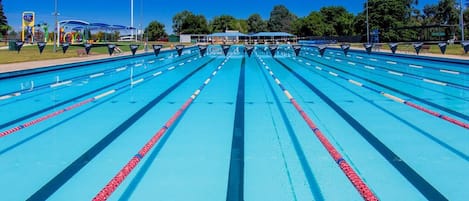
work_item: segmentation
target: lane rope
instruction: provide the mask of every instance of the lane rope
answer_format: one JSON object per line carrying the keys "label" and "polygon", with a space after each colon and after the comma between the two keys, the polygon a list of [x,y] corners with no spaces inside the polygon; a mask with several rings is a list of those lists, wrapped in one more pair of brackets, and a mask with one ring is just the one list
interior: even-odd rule
{"label": "lane rope", "polygon": [[180,108],[154,135],[127,163],[101,190],[93,199],[93,201],[100,201],[107,200],[133,170],[138,164],[142,159],[153,147],[169,129],[181,116],[198,96],[205,87],[225,64],[231,58],[228,56],[210,75],[204,82],[190,97]]}
{"label": "lane rope", "polygon": [[[1,138],[19,131],[23,129],[31,126],[56,116],[65,112],[69,111],[97,100],[114,93],[127,87],[132,87],[137,84],[150,80],[166,72],[173,70],[176,66],[173,66],[160,71],[158,71],[158,72],[139,79],[128,84],[108,91],[98,95],[91,98],[86,99],[82,101],[67,107],[45,115],[43,116],[28,122],[22,124],[4,131],[0,132],[0,138]],[[175,65],[179,67],[183,65]]]}
{"label": "lane rope", "polygon": [[[407,73],[393,69],[388,68],[379,66],[377,67],[369,66],[371,65],[362,62],[358,62],[366,69],[380,71],[385,73],[402,77],[407,77],[429,83],[437,85],[451,87],[464,90],[469,90],[469,87],[467,86],[455,83],[448,82],[437,80],[433,78],[425,77],[413,74]],[[443,72],[451,72],[454,74],[459,73],[455,71],[441,70],[438,71]],[[347,63],[353,66],[357,66],[355,62],[350,62],[350,61]],[[314,54],[312,53],[305,52],[305,54],[314,56]],[[385,63],[392,64],[396,64],[395,63],[389,62],[389,61]]]}
{"label": "lane rope", "polygon": [[[0,100],[4,100],[26,94],[38,91],[44,89],[53,88],[65,85],[72,84],[70,83],[88,79],[92,79],[100,77],[104,75],[109,75],[123,71],[133,66],[136,67],[143,66],[142,62],[136,64],[128,64],[114,68],[109,69],[99,72],[95,72],[79,76],[74,77],[64,81],[58,81],[54,83],[50,83],[42,84],[33,88],[29,89],[23,89],[15,91],[2,94],[0,94]],[[150,64],[154,63],[156,59],[154,59],[147,62],[145,63]],[[189,57],[194,54],[199,54],[197,53],[191,53],[191,54],[184,58],[184,59]],[[164,60],[169,58],[169,56],[160,59]]]}
{"label": "lane rope", "polygon": [[[370,90],[383,96],[396,102],[404,104],[424,112],[454,124],[464,128],[469,129],[469,124],[451,117],[442,114],[431,110],[413,103],[397,96],[384,92],[368,86],[360,82],[346,77],[334,72],[326,70],[318,66],[314,66],[316,70],[322,71],[328,74],[342,79],[354,85]],[[297,60],[294,57],[293,60]]]}
{"label": "lane rope", "polygon": [[378,199],[376,196],[355,171],[342,156],[339,152],[330,142],[301,107],[294,98],[275,75],[271,69],[256,53],[256,57],[268,72],[268,73],[280,88],[296,109],[321,143],[344,173],[352,184],[364,199],[368,201],[377,201]]}

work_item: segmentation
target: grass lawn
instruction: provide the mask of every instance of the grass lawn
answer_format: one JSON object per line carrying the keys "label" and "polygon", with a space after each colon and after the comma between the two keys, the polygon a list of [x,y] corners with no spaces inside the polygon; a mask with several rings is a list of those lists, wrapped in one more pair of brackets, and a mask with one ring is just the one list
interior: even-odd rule
{"label": "grass lawn", "polygon": [[[469,53],[464,55],[464,51],[460,44],[454,44],[452,45],[448,45],[445,54],[452,55],[464,56],[469,57]],[[415,50],[412,44],[399,44],[397,51],[401,51],[405,52],[414,53],[415,55]],[[439,54],[441,54],[440,47],[439,49],[438,45],[434,44],[435,45],[430,45],[430,50],[429,48],[428,53]],[[390,50],[389,46],[386,44],[382,44],[381,49],[384,50]],[[362,44],[352,44],[353,47],[360,48],[364,49]]]}
{"label": "grass lawn", "polygon": [[[23,46],[20,52],[14,51],[4,50],[0,50],[0,64],[14,63],[17,62],[33,61],[53,59],[67,58],[74,57],[78,57],[77,50],[85,48],[82,46],[76,46],[74,45],[70,46],[65,54],[62,53],[62,47],[57,47],[57,52],[53,52],[53,46],[48,44],[41,55],[36,44],[29,46]],[[108,54],[108,47],[104,44],[96,44],[101,46],[92,47],[90,51],[90,55],[104,54]],[[120,49],[125,52],[130,52],[129,44],[132,42],[118,42],[112,44],[118,44]],[[152,50],[151,44],[161,44],[165,47],[169,47],[174,44],[178,44],[180,43],[156,42],[150,42],[149,45],[149,51],[153,51]],[[139,51],[144,49],[143,43],[136,43],[136,44],[140,44]],[[134,42],[131,44],[135,44]]]}

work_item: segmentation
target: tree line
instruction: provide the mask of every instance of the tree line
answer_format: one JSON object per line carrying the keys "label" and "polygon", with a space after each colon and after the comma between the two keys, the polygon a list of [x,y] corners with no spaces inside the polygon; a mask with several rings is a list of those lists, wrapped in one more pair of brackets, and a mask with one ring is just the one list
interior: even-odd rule
{"label": "tree line", "polygon": [[[366,36],[366,3],[363,3],[363,11],[355,15],[342,6],[329,6],[321,8],[319,11],[312,11],[308,16],[300,17],[289,11],[284,5],[275,5],[270,13],[270,18],[265,20],[257,13],[251,15],[246,19],[238,19],[230,15],[224,15],[216,16],[209,21],[204,15],[196,14],[186,10],[178,13],[172,17],[172,27],[173,31],[176,35],[185,34],[206,34],[228,30],[237,30],[243,33],[253,33],[269,31],[274,32],[286,32],[294,34],[299,37],[318,36],[362,36],[364,40]],[[422,34],[416,27],[434,25],[459,25],[459,0],[440,0],[435,4],[429,4],[424,6],[422,10],[417,9],[418,0],[369,0],[368,3],[369,26],[370,30],[378,30],[379,32],[381,41],[414,40]],[[167,36],[164,30],[165,25],[156,21],[152,21],[146,29],[144,33],[148,33],[150,40],[156,40]],[[455,26],[452,30],[446,29],[446,37],[452,37],[451,34],[455,34],[459,35],[459,29]],[[464,12],[464,21],[469,24],[469,10],[467,7]]]}
{"label": "tree line", "polygon": [[[363,11],[355,15],[342,6],[326,6],[317,11],[311,11],[308,16],[300,17],[289,11],[284,5],[274,6],[270,13],[269,19],[264,19],[257,13],[251,15],[246,19],[238,19],[230,15],[221,15],[209,20],[203,15],[194,13],[186,10],[175,14],[172,19],[172,28],[175,35],[186,34],[206,34],[228,30],[237,30],[243,33],[253,33],[269,31],[274,32],[286,32],[294,34],[299,37],[322,36],[360,36],[364,39],[366,35],[366,3],[363,3]],[[459,0],[440,0],[436,3],[426,5],[420,10],[416,8],[419,0],[368,0],[369,22],[370,30],[378,30],[381,41],[402,41],[418,39],[422,33],[417,27],[433,25],[451,27],[443,30],[447,40],[454,34],[460,35],[459,28],[455,27],[459,24]],[[157,21],[152,21],[144,30],[150,40],[157,40],[169,36],[165,31],[165,25]],[[0,36],[6,34],[11,29],[3,12],[3,7],[0,0]],[[469,8],[464,9],[464,21],[469,24]],[[469,4],[469,0],[465,0],[465,4]],[[468,39],[469,31],[465,31]]]}

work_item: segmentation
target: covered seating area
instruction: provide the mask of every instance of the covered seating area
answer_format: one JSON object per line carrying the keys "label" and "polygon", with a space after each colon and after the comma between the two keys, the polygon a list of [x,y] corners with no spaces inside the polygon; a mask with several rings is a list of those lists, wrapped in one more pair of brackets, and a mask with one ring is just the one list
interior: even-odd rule
{"label": "covered seating area", "polygon": [[228,44],[230,43],[235,44],[240,42],[244,43],[253,44],[270,44],[283,43],[296,42],[296,36],[292,34],[284,32],[261,32],[253,34],[245,34],[235,31],[229,31],[223,32],[215,33],[207,35],[207,42],[214,44],[224,43]]}

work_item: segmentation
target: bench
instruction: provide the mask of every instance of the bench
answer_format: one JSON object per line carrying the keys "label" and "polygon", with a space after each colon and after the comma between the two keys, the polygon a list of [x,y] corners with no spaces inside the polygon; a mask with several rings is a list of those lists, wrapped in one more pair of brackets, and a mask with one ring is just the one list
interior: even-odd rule
{"label": "bench", "polygon": [[82,56],[86,56],[86,51],[83,49],[78,49],[77,51],[77,55],[81,57]]}

